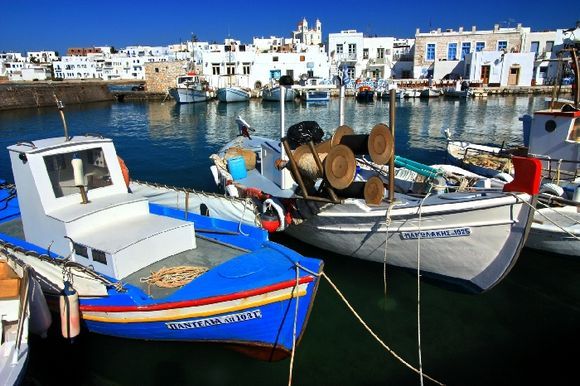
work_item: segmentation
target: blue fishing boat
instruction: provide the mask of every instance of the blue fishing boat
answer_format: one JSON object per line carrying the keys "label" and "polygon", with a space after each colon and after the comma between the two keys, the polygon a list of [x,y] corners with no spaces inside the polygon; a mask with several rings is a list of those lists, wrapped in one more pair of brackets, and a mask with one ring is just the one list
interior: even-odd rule
{"label": "blue fishing boat", "polygon": [[15,185],[0,185],[0,243],[2,248],[33,268],[49,302],[53,305],[60,299],[68,299],[63,325],[63,335],[72,338],[83,325],[90,332],[126,338],[221,343],[240,350],[249,355],[266,360],[279,360],[290,354],[302,336],[315,296],[323,264],[321,260],[304,257],[294,251],[268,240],[267,233],[257,228],[189,212],[154,204],[128,190],[128,170],[118,158],[112,140],[92,135],[67,137],[59,137],[19,143],[9,147]]}

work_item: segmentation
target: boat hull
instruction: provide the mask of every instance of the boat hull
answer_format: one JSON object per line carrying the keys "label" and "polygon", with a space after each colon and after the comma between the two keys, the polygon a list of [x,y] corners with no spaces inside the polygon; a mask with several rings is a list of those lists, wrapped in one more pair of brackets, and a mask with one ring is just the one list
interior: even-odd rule
{"label": "boat hull", "polygon": [[217,92],[217,97],[220,102],[230,103],[235,102],[242,102],[249,101],[250,97],[250,93],[244,90],[236,88],[220,88]]}
{"label": "boat hull", "polygon": [[[81,321],[88,331],[105,335],[134,339],[219,343],[231,346],[259,359],[268,360],[279,360],[289,355],[302,336],[316,293],[323,264],[321,260],[305,257],[285,247],[269,241],[264,231],[244,225],[241,231],[236,231],[239,224],[199,215],[181,210],[150,204],[150,213],[194,222],[199,237],[214,241],[216,248],[223,243],[240,249],[239,255],[216,265],[184,286],[166,295],[162,292],[149,291],[146,284],[135,284],[135,278],[123,278],[123,289],[108,285],[105,294],[99,296],[85,295],[78,286]],[[46,249],[29,243],[16,237],[22,230],[17,230],[19,215],[17,197],[12,197],[0,214],[0,245],[31,265],[37,273],[42,273],[41,284],[52,308],[57,312],[59,289],[64,284],[46,278],[62,277],[62,268],[58,259],[43,260],[40,255],[46,253]],[[7,188],[0,191],[4,199],[12,194]],[[111,277],[105,279],[115,282]]]}
{"label": "boat hull", "polygon": [[[267,88],[262,91],[262,99],[265,101],[270,101],[279,102],[280,100],[280,89],[279,87],[276,87],[272,88]],[[292,89],[286,89],[285,97],[285,101],[293,101],[296,95],[294,90]]]}
{"label": "boat hull", "polygon": [[191,103],[206,102],[208,98],[206,92],[201,90],[196,90],[184,88],[173,88],[169,90],[169,93],[174,100],[178,103]]}
{"label": "boat hull", "polygon": [[374,91],[370,90],[361,90],[363,91],[358,91],[356,95],[356,100],[359,102],[373,102],[374,100]]}
{"label": "boat hull", "polygon": [[[406,210],[393,208],[391,215],[391,223],[388,230],[385,222],[386,210],[381,210],[371,213],[356,210],[353,206],[340,204],[329,211],[322,210],[315,215],[287,228],[286,232],[302,241],[333,252],[366,260],[388,264],[409,269],[417,270],[418,248],[421,252],[421,270],[422,274],[445,280],[474,292],[482,292],[490,289],[502,279],[516,262],[529,230],[530,207],[509,196],[477,203],[481,208],[464,211],[466,203],[435,206],[431,209],[424,207],[420,223],[418,219],[418,208],[413,216]],[[312,209],[313,203],[303,204]]]}
{"label": "boat hull", "polygon": [[303,100],[307,102],[328,102],[330,99],[330,92],[328,91],[314,90],[308,90],[310,91],[305,91],[302,95]]}
{"label": "boat hull", "polygon": [[[526,245],[526,247],[547,252],[576,257],[580,256],[580,243],[577,238],[580,237],[580,214],[575,206],[567,206],[563,207],[543,208],[537,210],[534,219]],[[561,228],[567,230],[564,233]],[[553,221],[557,226],[552,223]],[[572,235],[577,237],[576,239]]]}

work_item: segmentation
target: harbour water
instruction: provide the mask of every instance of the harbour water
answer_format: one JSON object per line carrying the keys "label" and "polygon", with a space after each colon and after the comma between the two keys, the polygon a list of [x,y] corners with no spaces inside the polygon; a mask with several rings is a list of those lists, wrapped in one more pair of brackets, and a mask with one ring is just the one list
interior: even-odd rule
{"label": "harbour water", "polygon": [[[580,345],[580,261],[525,249],[514,269],[498,286],[481,295],[459,293],[423,280],[420,285],[421,357],[424,373],[449,385],[565,385],[578,383],[575,353]],[[114,139],[118,151],[130,169],[133,178],[209,191],[215,190],[209,167],[209,156],[238,132],[233,121],[239,114],[256,129],[256,135],[279,137],[279,104],[253,100],[249,103],[225,105],[214,102],[179,106],[172,102],[130,103],[99,103],[66,107],[66,117],[70,134],[98,133]],[[27,376],[24,383],[36,385],[279,385],[288,383],[289,360],[273,363],[258,362],[218,346],[181,343],[132,341],[84,333],[72,345],[59,337],[58,323],[54,323],[47,339],[33,338]],[[306,332],[296,353],[293,376],[293,385],[419,385],[419,376],[397,361],[370,337],[326,282],[322,282]],[[475,100],[410,100],[397,102],[396,147],[398,154],[426,163],[445,163],[445,142],[441,129],[449,128],[453,137],[478,142],[520,144],[522,136],[519,117],[543,106],[545,97],[509,96]],[[418,367],[417,296],[417,278],[415,273],[390,267],[386,268],[387,294],[383,290],[383,266],[326,252],[281,235],[274,235],[273,239],[291,247],[306,255],[324,258],[326,272],[373,330],[386,344],[413,365]],[[62,135],[62,123],[56,108],[0,112],[0,149],[17,142]],[[287,104],[286,126],[305,120],[316,120],[329,135],[338,127],[338,103],[336,99],[324,105]],[[377,122],[388,122],[388,103],[359,104],[351,99],[346,101],[345,123],[360,133],[369,131]],[[0,150],[0,178],[12,180],[7,150]],[[429,258],[428,251],[422,251],[422,258]]]}

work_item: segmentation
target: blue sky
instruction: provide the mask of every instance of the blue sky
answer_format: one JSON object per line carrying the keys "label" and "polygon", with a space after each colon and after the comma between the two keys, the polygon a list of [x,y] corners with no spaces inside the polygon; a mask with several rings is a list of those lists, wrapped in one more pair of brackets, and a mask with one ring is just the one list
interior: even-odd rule
{"label": "blue sky", "polygon": [[413,37],[417,27],[426,32],[431,28],[469,28],[474,24],[479,29],[492,29],[495,23],[505,26],[521,23],[535,31],[572,27],[580,17],[580,0],[540,1],[490,0],[475,2],[423,0],[327,1],[264,1],[260,0],[240,1],[189,1],[185,0],[141,1],[122,0],[80,1],[0,0],[0,51],[18,51],[57,50],[63,55],[68,47],[85,47],[110,45],[119,48],[129,45],[165,45],[189,39],[193,32],[199,40],[221,42],[229,36],[250,44],[252,37],[289,36],[303,16],[312,24],[316,18],[321,19],[324,39],[331,33],[346,29],[355,29],[369,35],[403,37]]}

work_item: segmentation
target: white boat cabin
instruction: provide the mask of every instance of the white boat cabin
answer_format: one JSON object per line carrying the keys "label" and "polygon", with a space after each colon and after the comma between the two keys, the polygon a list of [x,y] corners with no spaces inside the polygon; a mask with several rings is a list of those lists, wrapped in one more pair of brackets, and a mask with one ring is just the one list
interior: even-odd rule
{"label": "white boat cabin", "polygon": [[147,199],[136,197],[129,193],[113,143],[110,139],[92,136],[74,136],[67,140],[63,137],[20,143],[8,147],[17,191],[26,241],[45,248],[64,257],[71,256],[71,260],[93,268],[97,271],[117,279],[121,279],[138,270],[164,258],[196,247],[193,224],[182,220],[151,214]]}
{"label": "white boat cabin", "polygon": [[[529,140],[529,153],[535,155],[549,155],[552,160],[552,170],[557,167],[554,162],[560,160],[577,161],[575,162],[562,162],[560,166],[560,170],[575,174],[580,161],[579,149],[580,141],[580,111],[541,110],[534,113],[531,128]],[[544,168],[549,167],[544,160]]]}

